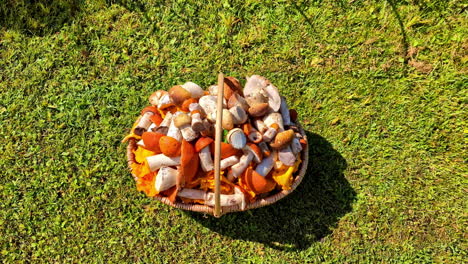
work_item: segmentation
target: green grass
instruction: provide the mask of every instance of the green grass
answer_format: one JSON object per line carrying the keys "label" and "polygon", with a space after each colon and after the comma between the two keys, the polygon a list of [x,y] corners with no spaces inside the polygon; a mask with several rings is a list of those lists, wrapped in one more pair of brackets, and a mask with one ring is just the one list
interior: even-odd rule
{"label": "green grass", "polygon": [[[405,1],[220,1],[209,5],[194,1],[63,1],[7,1],[0,5],[0,197],[0,259],[4,262],[93,262],[242,263],[367,262],[422,263],[433,262],[462,263],[467,261],[467,189],[468,159],[467,94],[468,31],[467,4],[462,1],[409,0]],[[125,147],[119,141],[125,136],[151,92],[191,80],[205,87],[215,82],[219,70],[239,78],[256,73],[269,78],[287,98],[291,107],[297,109],[310,141],[310,165],[303,183],[295,192],[275,205],[242,213],[226,215],[219,219],[173,209],[148,198],[138,192],[126,166]]]}

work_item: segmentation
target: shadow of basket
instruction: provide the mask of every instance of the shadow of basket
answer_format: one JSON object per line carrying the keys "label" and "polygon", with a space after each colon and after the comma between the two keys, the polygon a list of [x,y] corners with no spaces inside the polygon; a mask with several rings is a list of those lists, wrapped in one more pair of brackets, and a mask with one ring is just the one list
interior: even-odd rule
{"label": "shadow of basket", "polygon": [[259,242],[273,248],[288,251],[294,251],[306,249],[314,242],[318,241],[331,233],[331,228],[335,227],[342,216],[351,211],[356,194],[344,176],[343,172],[347,166],[346,160],[338,153],[326,139],[317,134],[306,132],[309,144],[309,163],[306,175],[296,190],[285,198],[272,205],[265,207],[244,212],[227,214],[219,219],[208,217],[198,213],[187,211],[183,212],[202,225],[218,233],[232,238]]}

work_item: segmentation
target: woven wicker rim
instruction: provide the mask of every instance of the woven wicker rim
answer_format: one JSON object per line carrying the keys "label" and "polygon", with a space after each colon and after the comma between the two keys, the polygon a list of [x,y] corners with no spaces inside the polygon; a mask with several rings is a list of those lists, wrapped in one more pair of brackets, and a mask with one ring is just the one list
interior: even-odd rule
{"label": "woven wicker rim", "polygon": [[[306,147],[302,150],[301,155],[302,161],[300,165],[299,173],[297,175],[294,179],[290,190],[284,190],[273,195],[268,197],[262,198],[258,200],[253,203],[247,205],[245,209],[243,209],[238,205],[222,207],[222,214],[233,212],[238,212],[258,208],[272,204],[285,197],[295,190],[300,183],[303,179],[307,168],[308,162],[308,150],[309,146],[307,144]],[[173,203],[166,197],[155,196],[154,198],[170,206],[181,209],[186,210],[214,215],[214,207],[209,206],[205,205],[193,204],[187,204],[179,202]],[[131,172],[131,166],[135,161],[135,156],[133,152],[137,147],[135,139],[130,139],[127,148],[127,156],[128,166]],[[307,141],[307,137],[301,125],[297,123],[300,132]],[[132,173],[135,179],[137,177]]]}

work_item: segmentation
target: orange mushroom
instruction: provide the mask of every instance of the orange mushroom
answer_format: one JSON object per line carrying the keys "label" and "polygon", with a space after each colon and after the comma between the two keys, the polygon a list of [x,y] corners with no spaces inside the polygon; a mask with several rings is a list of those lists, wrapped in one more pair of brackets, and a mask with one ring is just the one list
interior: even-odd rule
{"label": "orange mushroom", "polygon": [[270,191],[273,190],[276,184],[273,181],[262,176],[252,169],[252,167],[248,167],[243,175],[243,179],[249,188],[250,189],[257,194],[265,193]]}
{"label": "orange mushroom", "polygon": [[161,152],[165,155],[169,157],[175,157],[180,156],[181,147],[181,143],[172,137],[168,136],[162,136],[159,141],[159,145]]}
{"label": "orange mushroom", "polygon": [[196,103],[199,101],[195,98],[190,98],[186,100],[182,103],[182,105],[180,109],[185,112],[190,112],[189,108],[190,104],[195,103]]}
{"label": "orange mushroom", "polygon": [[157,154],[161,153],[159,142],[160,142],[160,138],[164,136],[165,135],[157,132],[144,132],[142,135],[142,139],[146,148],[156,153]]}
{"label": "orange mushroom", "polygon": [[249,123],[245,123],[243,126],[243,131],[251,142],[256,143],[256,144],[261,142],[262,140],[262,134],[257,130]]}
{"label": "orange mushroom", "polygon": [[198,156],[195,152],[195,148],[186,140],[182,140],[181,149],[181,165],[179,168],[179,173],[176,184],[178,190],[185,187],[185,183],[191,183],[193,180],[198,170],[199,160]]}
{"label": "orange mushroom", "polygon": [[210,171],[214,169],[214,166],[211,153],[209,146],[213,141],[213,138],[203,137],[196,142],[195,146],[195,150],[199,153],[200,163],[201,167],[204,172],[206,172]]}
{"label": "orange mushroom", "polygon": [[195,150],[196,152],[200,152],[202,149],[211,144],[214,140],[212,138],[206,137],[200,137],[197,141],[195,145]]}

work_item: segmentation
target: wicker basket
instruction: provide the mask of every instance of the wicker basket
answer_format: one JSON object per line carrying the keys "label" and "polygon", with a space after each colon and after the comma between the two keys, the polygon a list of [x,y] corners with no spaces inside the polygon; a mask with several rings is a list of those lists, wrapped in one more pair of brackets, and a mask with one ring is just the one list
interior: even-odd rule
{"label": "wicker basket", "polygon": [[[197,212],[209,214],[219,217],[223,214],[234,212],[244,211],[265,206],[272,204],[288,195],[298,187],[305,175],[308,163],[308,145],[306,145],[301,152],[301,157],[302,161],[297,172],[296,173],[290,190],[283,190],[268,197],[259,199],[253,203],[249,204],[243,210],[239,205],[222,207],[220,214],[217,215],[215,211],[215,207],[205,205],[193,204],[189,204],[178,202],[174,203],[165,197],[157,196],[153,197],[163,203],[176,208]],[[136,139],[130,139],[127,148],[127,158],[129,169],[131,165],[136,162],[134,153],[132,152],[137,149]],[[301,125],[297,121],[297,125],[301,134],[307,141],[307,137]],[[137,177],[132,173],[135,179]]]}

